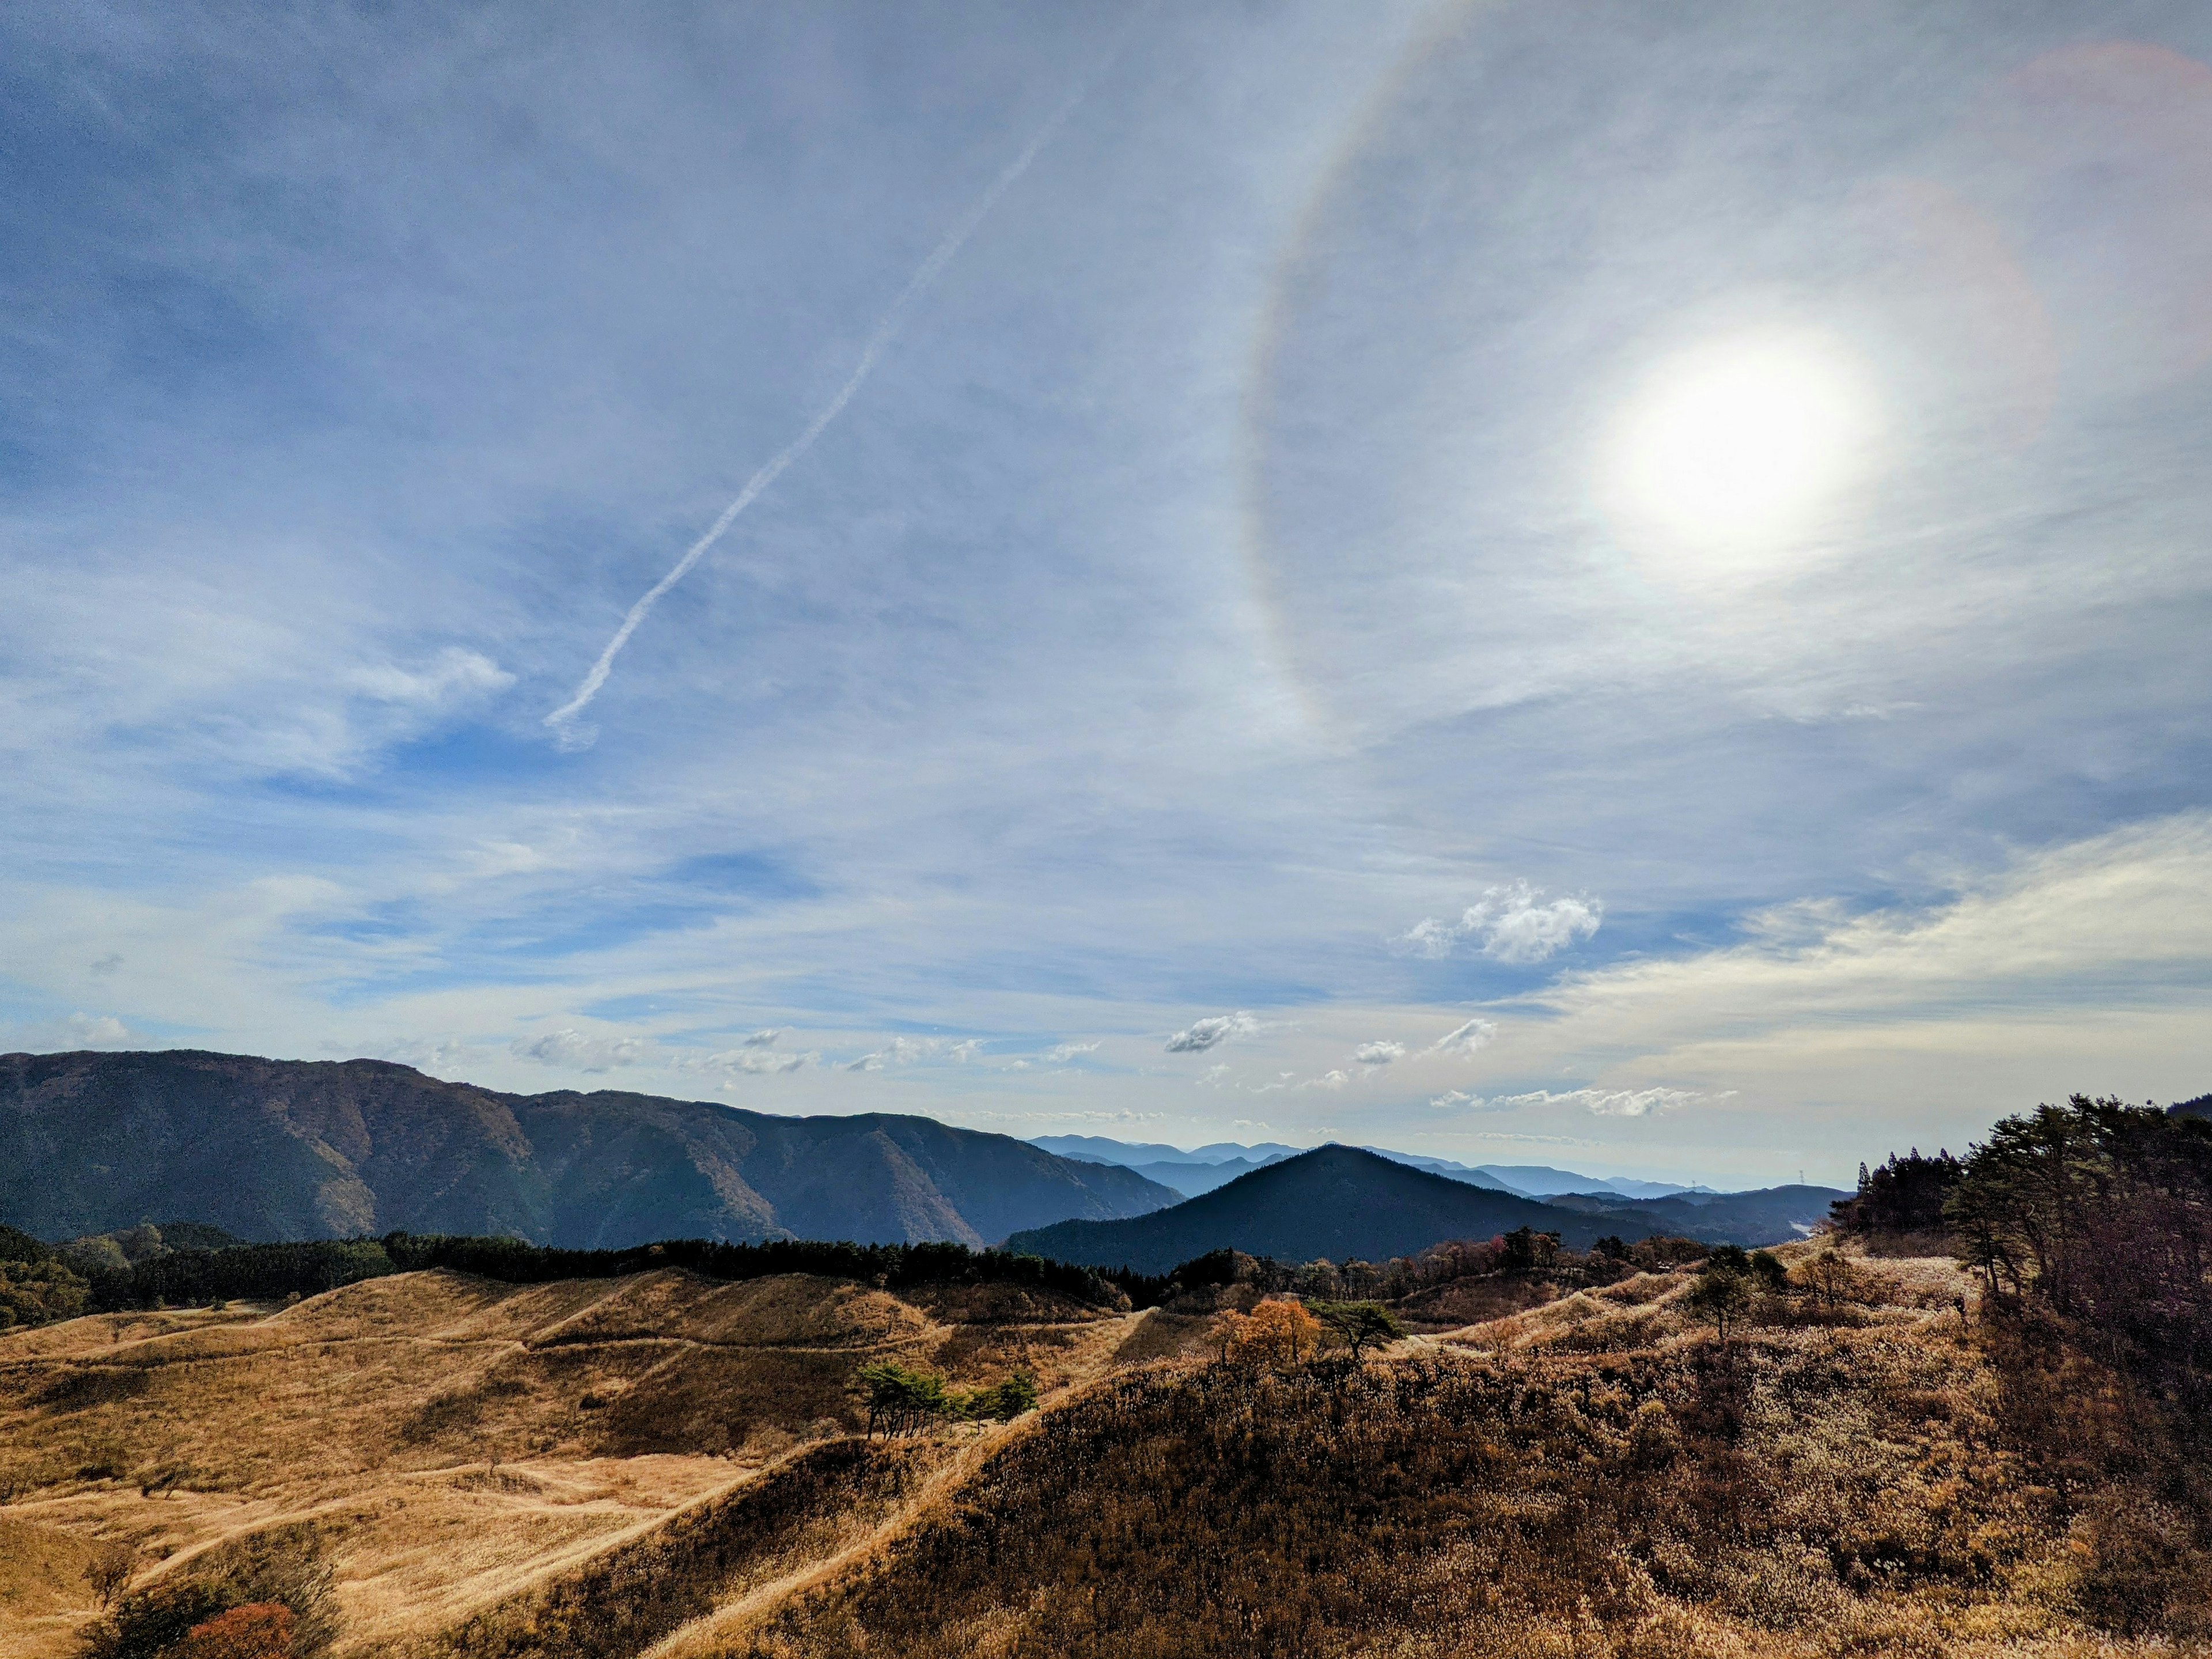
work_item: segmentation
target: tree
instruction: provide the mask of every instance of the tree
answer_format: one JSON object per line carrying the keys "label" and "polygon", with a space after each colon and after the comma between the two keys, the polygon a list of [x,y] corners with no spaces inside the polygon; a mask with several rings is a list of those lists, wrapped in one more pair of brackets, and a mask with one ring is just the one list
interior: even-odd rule
{"label": "tree", "polygon": [[133,1574],[136,1561],[132,1552],[124,1546],[111,1543],[97,1547],[82,1571],[85,1581],[103,1608],[112,1608],[120,1600]]}
{"label": "tree", "polygon": [[1406,1334],[1401,1322],[1380,1304],[1373,1301],[1342,1302],[1315,1301],[1305,1305],[1324,1329],[1352,1348],[1354,1363],[1361,1361],[1366,1346],[1395,1341]]}
{"label": "tree", "polygon": [[[1723,1346],[1729,1341],[1731,1325],[1740,1322],[1753,1304],[1758,1281],[1745,1254],[1737,1247],[1725,1246],[1711,1256],[1684,1297],[1683,1305],[1695,1316],[1711,1321]],[[1733,1256],[1723,1255],[1723,1251],[1733,1251]]]}
{"label": "tree", "polygon": [[1863,1290],[1863,1276],[1850,1261],[1832,1247],[1802,1261],[1796,1271],[1796,1279],[1806,1291],[1831,1309],[1856,1298]]}
{"label": "tree", "polygon": [[1870,1172],[1862,1162],[1856,1195],[1831,1206],[1832,1224],[1840,1231],[1863,1237],[1942,1232],[1946,1229],[1945,1204],[1964,1172],[1965,1165],[1945,1149],[1932,1158],[1924,1157],[1915,1148],[1902,1157],[1893,1154],[1884,1164]]}
{"label": "tree", "polygon": [[1249,1316],[1234,1310],[1224,1310],[1215,1316],[1207,1329],[1207,1342],[1215,1351],[1218,1360],[1225,1363],[1243,1347],[1249,1322]]}
{"label": "tree", "polygon": [[1033,1378],[1026,1372],[1017,1371],[995,1385],[969,1395],[964,1404],[974,1416],[1010,1421],[1036,1408],[1040,1393]]}
{"label": "tree", "polygon": [[955,1404],[945,1390],[943,1378],[934,1374],[912,1370],[890,1359],[861,1367],[856,1377],[865,1398],[868,1413],[867,1433],[872,1437],[879,1427],[888,1435],[909,1433],[950,1413]]}
{"label": "tree", "polygon": [[1304,1306],[1295,1301],[1271,1299],[1260,1304],[1246,1319],[1237,1346],[1238,1354],[1261,1364],[1294,1364],[1318,1346],[1322,1327]]}

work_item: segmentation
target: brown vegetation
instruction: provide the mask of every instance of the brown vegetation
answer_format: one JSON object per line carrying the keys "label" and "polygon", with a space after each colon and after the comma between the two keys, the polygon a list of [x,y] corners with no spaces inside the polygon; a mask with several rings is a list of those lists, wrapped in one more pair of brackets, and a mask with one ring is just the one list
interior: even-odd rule
{"label": "brown vegetation", "polygon": [[[805,1276],[718,1284],[678,1272],[517,1288],[441,1273],[393,1274],[277,1310],[94,1316],[0,1339],[1,1659],[59,1659],[79,1632],[110,1659],[309,1657],[775,1659],[1377,1655],[1459,1659],[1838,1659],[1863,1654],[1988,1659],[2212,1651],[2212,1535],[2197,1347],[2157,1348],[2160,1333],[2192,1331],[2191,1143],[2077,1108],[2011,1149],[2068,1136],[2066,1158],[1958,1163],[1954,1199],[1992,1171],[2020,1183],[1959,1263],[1869,1253],[1848,1235],[1755,1254],[1657,1242],[1567,1253],[1541,1233],[1451,1245],[1395,1263],[1284,1265],[1223,1254],[1167,1283],[1164,1306],[1109,1314],[1016,1283],[887,1290]],[[2081,1254],[2128,1243],[2108,1223],[2114,1195],[2163,1229],[2142,1284]],[[2113,1164],[2146,1136],[2165,1162],[2153,1182]],[[1042,1413],[1024,1413],[1025,1374],[1046,1391]]]}

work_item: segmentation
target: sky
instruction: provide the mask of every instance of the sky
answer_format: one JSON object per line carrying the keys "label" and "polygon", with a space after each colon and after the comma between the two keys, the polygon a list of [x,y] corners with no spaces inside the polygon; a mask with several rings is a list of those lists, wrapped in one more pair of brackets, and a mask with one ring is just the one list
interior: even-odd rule
{"label": "sky", "polygon": [[381,1057],[507,1091],[622,1088],[785,1113],[912,1112],[1002,1133],[1371,1146],[1732,1185],[1830,1181],[1906,1146],[1964,1147],[1998,1115],[2078,1091],[2166,1102],[2212,1090],[2212,10],[2189,3],[1331,3],[1129,5],[33,4],[0,20],[0,1045]]}

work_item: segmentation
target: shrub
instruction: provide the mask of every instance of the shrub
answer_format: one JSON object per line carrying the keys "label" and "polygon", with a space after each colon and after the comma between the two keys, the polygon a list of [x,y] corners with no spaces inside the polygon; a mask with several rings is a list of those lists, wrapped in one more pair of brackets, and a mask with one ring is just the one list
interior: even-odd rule
{"label": "shrub", "polygon": [[176,1650],[178,1659],[292,1659],[296,1619],[289,1608],[280,1603],[252,1603],[238,1606],[191,1629]]}

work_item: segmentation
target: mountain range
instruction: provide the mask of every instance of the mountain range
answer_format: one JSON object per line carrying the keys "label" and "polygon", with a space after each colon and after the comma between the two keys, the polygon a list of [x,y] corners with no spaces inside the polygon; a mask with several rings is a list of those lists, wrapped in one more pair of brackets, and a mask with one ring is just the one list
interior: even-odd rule
{"label": "mountain range", "polygon": [[803,1237],[896,1243],[944,1239],[977,1247],[1064,1218],[1123,1218],[1177,1202],[1182,1194],[1121,1167],[1060,1158],[1019,1139],[903,1115],[781,1117],[722,1105],[611,1091],[519,1096],[441,1080],[386,1061],[295,1062],[191,1051],[0,1055],[0,1219],[47,1239],[107,1231],[159,1217],[210,1223],[254,1240],[317,1238],[393,1231],[508,1235],[552,1245],[606,1249],[683,1236],[738,1242]]}
{"label": "mountain range", "polygon": [[[1211,1190],[1253,1169],[1297,1154],[1302,1149],[1275,1143],[1213,1143],[1188,1152],[1162,1143],[1128,1143],[1102,1136],[1067,1135],[1036,1137],[1030,1143],[1061,1156],[1134,1169],[1154,1180],[1192,1195]],[[1454,1161],[1376,1146],[1364,1148],[1382,1157],[1471,1184],[1537,1199],[1564,1194],[1613,1194],[1629,1198],[1657,1198],[1709,1188],[1632,1177],[1602,1177],[1541,1165],[1469,1166]]]}

